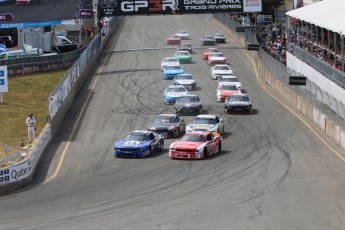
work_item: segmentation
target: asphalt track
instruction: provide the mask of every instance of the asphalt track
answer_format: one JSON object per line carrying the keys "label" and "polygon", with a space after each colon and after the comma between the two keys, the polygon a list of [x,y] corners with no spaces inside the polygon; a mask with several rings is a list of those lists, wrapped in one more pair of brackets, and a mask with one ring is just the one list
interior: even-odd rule
{"label": "asphalt track", "polygon": [[[345,229],[345,202],[344,161],[335,154],[344,155],[310,124],[287,106],[262,84],[258,82],[255,70],[247,55],[232,41],[218,47],[227,55],[235,73],[252,99],[255,110],[253,115],[223,115],[223,104],[215,101],[215,81],[210,79],[210,68],[202,58],[202,49],[196,49],[193,55],[193,63],[183,65],[186,71],[195,74],[200,88],[196,92],[204,102],[205,113],[222,114],[225,122],[225,131],[222,152],[207,159],[198,161],[170,160],[167,155],[168,147],[174,140],[166,140],[164,151],[145,159],[115,159],[113,155],[113,144],[132,130],[145,128],[159,113],[173,112],[173,107],[162,103],[163,90],[172,82],[163,80],[160,65],[161,59],[174,53],[175,49],[165,49],[165,37],[181,28],[188,30],[192,38],[191,42],[195,47],[200,46],[200,35],[219,31],[208,19],[209,15],[172,16],[128,16],[119,36],[114,35],[99,59],[98,66],[93,70],[63,122],[60,130],[39,166],[33,183],[26,189],[0,198],[0,229],[188,229],[232,229],[279,230],[302,229],[306,230]],[[185,116],[187,123],[193,118]]]}

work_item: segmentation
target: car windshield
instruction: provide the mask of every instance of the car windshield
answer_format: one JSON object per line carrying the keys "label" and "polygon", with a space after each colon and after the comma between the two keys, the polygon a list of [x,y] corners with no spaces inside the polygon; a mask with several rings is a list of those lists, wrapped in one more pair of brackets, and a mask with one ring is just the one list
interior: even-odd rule
{"label": "car windshield", "polygon": [[220,33],[216,33],[215,36],[219,37],[223,37],[224,35]]}
{"label": "car windshield", "polygon": [[192,124],[209,124],[213,125],[217,124],[216,119],[214,118],[198,117],[196,117],[192,122]]}
{"label": "car windshield", "polygon": [[237,82],[239,81],[235,78],[221,78],[219,82]]}
{"label": "car windshield", "polygon": [[188,90],[182,86],[183,87],[169,88],[168,87],[167,92],[188,92]]}
{"label": "car windshield", "polygon": [[180,97],[178,100],[178,102],[198,102],[201,100],[197,97]]}
{"label": "car windshield", "polygon": [[143,133],[133,132],[134,133],[130,133],[125,139],[125,141],[148,141],[149,139],[149,135],[147,133]]}
{"label": "car windshield", "polygon": [[244,95],[233,95],[229,97],[228,100],[230,102],[236,102],[240,101],[245,102],[249,102],[250,100],[248,96]]}
{"label": "car windshield", "polygon": [[190,53],[186,51],[187,52],[177,52],[176,55],[179,56],[189,56],[190,54]]}
{"label": "car windshield", "polygon": [[182,68],[179,66],[167,66],[166,69],[169,70],[178,70]]}
{"label": "car windshield", "polygon": [[221,88],[221,90],[238,90],[238,88],[234,85],[222,85]]}
{"label": "car windshield", "polygon": [[224,55],[219,53],[215,53],[210,56],[214,57],[224,57]]}
{"label": "car windshield", "polygon": [[207,39],[213,39],[213,37],[211,36],[205,36],[202,38]]}
{"label": "car windshield", "polygon": [[231,69],[227,66],[216,66],[215,65],[214,70],[229,70]]}
{"label": "car windshield", "polygon": [[187,34],[187,32],[182,30],[181,30],[176,33],[180,34]]}
{"label": "car windshield", "polygon": [[163,63],[164,62],[178,62],[178,60],[174,59],[164,59]]}
{"label": "car windshield", "polygon": [[177,75],[176,79],[179,80],[189,79],[193,79],[193,76],[191,75]]}
{"label": "car windshield", "polygon": [[178,123],[178,121],[176,117],[162,116],[158,116],[154,122],[155,123]]}
{"label": "car windshield", "polygon": [[181,139],[182,141],[193,142],[206,142],[206,140],[204,136],[203,135],[189,134],[185,134]]}

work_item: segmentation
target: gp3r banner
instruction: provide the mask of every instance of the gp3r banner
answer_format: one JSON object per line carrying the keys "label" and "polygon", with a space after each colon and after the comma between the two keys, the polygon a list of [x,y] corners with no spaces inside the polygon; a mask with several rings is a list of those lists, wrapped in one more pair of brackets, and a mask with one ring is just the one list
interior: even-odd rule
{"label": "gp3r banner", "polygon": [[99,13],[101,17],[124,15],[140,15],[163,14],[188,14],[211,13],[227,12],[228,13],[235,12],[239,13],[244,12],[262,12],[262,0],[100,0],[99,5]]}

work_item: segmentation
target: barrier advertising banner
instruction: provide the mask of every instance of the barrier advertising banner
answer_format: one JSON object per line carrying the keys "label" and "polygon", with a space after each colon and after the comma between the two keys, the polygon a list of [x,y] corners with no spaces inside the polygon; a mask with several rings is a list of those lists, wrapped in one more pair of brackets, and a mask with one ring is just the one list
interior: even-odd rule
{"label": "barrier advertising banner", "polygon": [[109,16],[128,15],[140,15],[163,14],[188,14],[211,13],[225,12],[229,13],[234,12],[262,12],[262,0],[100,0],[99,11],[101,17]]}

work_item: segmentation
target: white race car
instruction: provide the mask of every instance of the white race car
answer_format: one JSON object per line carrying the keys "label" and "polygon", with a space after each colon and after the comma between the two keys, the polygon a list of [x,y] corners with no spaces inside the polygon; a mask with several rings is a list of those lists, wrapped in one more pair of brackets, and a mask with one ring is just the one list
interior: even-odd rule
{"label": "white race car", "polygon": [[197,131],[208,132],[216,132],[222,134],[224,133],[224,124],[223,120],[220,116],[216,115],[204,114],[202,114],[195,117],[190,124],[186,127],[186,131],[189,132]]}
{"label": "white race car", "polygon": [[161,71],[163,71],[165,67],[170,66],[180,66],[180,62],[174,57],[168,57],[164,58],[161,62]]}
{"label": "white race car", "polygon": [[234,85],[240,90],[242,89],[242,85],[240,81],[234,76],[232,75],[228,75],[230,76],[220,76],[218,79],[217,87],[219,87],[223,85]]}
{"label": "white race car", "polygon": [[181,40],[189,40],[189,35],[187,31],[183,30],[180,30],[175,33],[175,34],[180,37]]}
{"label": "white race car", "polygon": [[217,80],[219,76],[232,75],[233,75],[233,72],[230,66],[226,64],[218,64],[214,66],[211,69],[211,75],[212,79]]}

